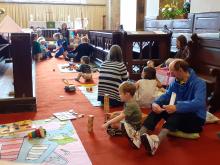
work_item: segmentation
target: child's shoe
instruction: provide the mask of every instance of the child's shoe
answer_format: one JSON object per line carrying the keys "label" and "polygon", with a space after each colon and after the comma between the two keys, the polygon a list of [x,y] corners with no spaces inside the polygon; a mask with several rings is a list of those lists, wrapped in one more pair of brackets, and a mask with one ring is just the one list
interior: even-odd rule
{"label": "child's shoe", "polygon": [[135,130],[131,125],[125,122],[125,123],[122,124],[122,131],[123,129],[126,134],[130,143],[131,143],[132,147],[137,149],[140,148],[141,142],[140,136],[140,132]]}
{"label": "child's shoe", "polygon": [[123,136],[123,131],[119,129],[115,129],[110,126],[108,126],[107,131],[107,133],[111,136]]}
{"label": "child's shoe", "polygon": [[159,139],[157,135],[149,135],[145,133],[146,134],[141,135],[141,141],[145,148],[148,152],[150,155],[154,155],[159,145]]}

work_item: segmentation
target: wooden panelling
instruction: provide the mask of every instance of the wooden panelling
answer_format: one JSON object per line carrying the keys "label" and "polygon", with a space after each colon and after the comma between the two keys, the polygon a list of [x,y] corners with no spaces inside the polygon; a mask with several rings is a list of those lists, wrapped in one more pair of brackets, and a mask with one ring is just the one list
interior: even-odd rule
{"label": "wooden panelling", "polygon": [[194,22],[194,26],[193,31],[194,33],[198,33],[213,32],[219,32],[220,30],[220,12],[215,12],[217,13],[201,13],[195,14]]}
{"label": "wooden panelling", "polygon": [[123,59],[127,67],[131,79],[136,80],[141,78],[141,73],[142,69],[146,64],[146,62],[150,59],[154,60],[157,65],[169,57],[170,43],[171,35],[162,33],[163,34],[159,34],[152,32],[137,32],[133,33],[122,31],[124,32],[115,31],[109,32],[111,31],[89,31],[89,35],[90,43],[95,47],[95,51],[93,55],[95,61],[101,62],[105,60],[111,46],[114,44],[121,46],[123,54]]}
{"label": "wooden panelling", "polygon": [[27,111],[36,111],[36,109],[35,86],[32,84],[35,84],[34,79],[32,74],[33,72],[32,68],[36,65],[32,65],[31,48],[30,34],[28,33],[12,33],[11,36],[11,50],[10,50],[12,58],[13,66],[13,74],[14,86],[15,98],[0,99],[0,113],[22,112]]}
{"label": "wooden panelling", "polygon": [[215,111],[219,110],[220,106],[219,97],[220,99],[220,39],[210,39],[204,38],[192,37],[192,45],[190,45],[190,48],[193,55],[192,54],[191,61],[191,65],[195,70],[198,75],[207,82],[207,96],[210,98],[209,103],[210,111],[214,112]]}

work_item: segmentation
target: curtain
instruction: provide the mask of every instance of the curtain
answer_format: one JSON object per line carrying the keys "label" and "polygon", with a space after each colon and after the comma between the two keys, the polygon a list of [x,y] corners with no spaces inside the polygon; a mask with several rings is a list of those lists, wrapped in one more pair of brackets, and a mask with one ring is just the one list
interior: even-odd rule
{"label": "curtain", "polygon": [[[28,23],[30,19],[30,15],[32,15],[34,21],[67,21],[68,16],[70,15],[70,20],[74,22],[75,18],[81,18],[81,16],[88,19],[88,24],[87,29],[97,30],[101,30],[103,27],[103,15],[106,15],[106,6],[104,5],[67,5],[45,4],[29,4],[7,3],[0,3],[1,8],[4,8],[6,11],[5,15],[6,14],[10,16],[17,24],[23,28],[27,28],[28,27]],[[4,16],[1,16],[1,20],[2,18]]]}

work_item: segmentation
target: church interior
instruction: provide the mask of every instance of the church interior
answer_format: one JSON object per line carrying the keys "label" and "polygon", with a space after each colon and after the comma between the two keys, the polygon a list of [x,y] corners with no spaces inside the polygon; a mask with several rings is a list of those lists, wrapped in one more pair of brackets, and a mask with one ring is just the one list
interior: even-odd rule
{"label": "church interior", "polygon": [[[0,165],[38,164],[47,165],[104,165],[120,164],[124,165],[151,164],[158,165],[164,162],[165,164],[188,165],[201,164],[199,165],[213,164],[219,161],[218,154],[220,143],[220,47],[220,1],[216,0],[153,0],[46,0],[0,0]],[[188,76],[192,74],[180,67],[182,72],[174,73],[171,66],[179,61],[183,61],[193,72],[199,80],[204,83],[204,90],[200,88],[199,84],[193,88],[203,93],[196,92],[192,97],[204,97],[205,116],[202,130],[193,132],[169,131],[157,150],[155,156],[147,134],[137,135],[154,109],[155,103],[172,89],[174,83],[183,83],[177,78],[182,74]],[[156,93],[151,94],[152,99],[149,105],[145,106],[139,105],[142,126],[131,139],[126,126],[128,105],[126,101],[126,94],[121,94],[121,87],[125,80],[136,87],[136,92],[132,98],[136,98],[138,87],[138,82],[143,79],[144,69],[151,67],[155,70]],[[118,61],[127,70],[120,80],[120,85],[113,84],[113,87],[108,86],[115,77],[114,73],[119,77],[123,71],[117,71],[119,67]],[[168,121],[165,119],[160,121],[153,131],[149,130],[151,134],[158,134],[159,141],[161,133]],[[190,100],[181,100],[177,93],[173,103],[169,102],[178,114],[178,101],[182,102]],[[119,127],[115,129],[107,123],[118,121],[120,115],[124,115]],[[190,105],[190,111],[196,112],[194,105],[201,101],[194,99]],[[180,37],[184,38],[185,42],[184,50],[179,45]],[[103,79],[112,68],[114,72],[107,79]],[[140,146],[134,147],[135,138],[139,138]],[[121,57],[111,57],[111,53],[121,54]],[[183,57],[178,53],[184,53],[186,47],[187,55]],[[143,135],[148,139],[147,145],[144,144]],[[112,97],[120,98],[120,101],[115,101]],[[117,92],[117,97],[110,94]],[[107,66],[108,62],[112,62],[111,66]],[[192,90],[189,86],[186,91]],[[166,110],[163,104],[161,109]],[[87,65],[89,70],[85,71]],[[121,58],[112,60],[111,58]],[[107,91],[102,91],[105,87]],[[189,79],[182,84],[187,83]]]}

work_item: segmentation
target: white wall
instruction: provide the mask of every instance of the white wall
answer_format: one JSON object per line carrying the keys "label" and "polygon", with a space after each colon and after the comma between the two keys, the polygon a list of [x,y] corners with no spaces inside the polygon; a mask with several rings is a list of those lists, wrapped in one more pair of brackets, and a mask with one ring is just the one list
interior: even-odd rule
{"label": "white wall", "polygon": [[211,12],[220,11],[220,0],[191,0],[191,7],[190,12],[193,13],[207,12]]}
{"label": "white wall", "polygon": [[159,0],[146,0],[146,13],[145,11],[146,15],[146,18],[153,18],[153,19],[157,18],[157,17],[159,14]]}
{"label": "white wall", "polygon": [[72,3],[70,2],[80,3],[80,2],[84,3],[84,2],[88,4],[95,4],[104,5],[106,4],[106,0],[59,0],[61,1],[55,0],[0,0],[0,2],[29,2],[27,3],[33,2],[38,3],[40,1],[45,3],[46,2],[52,2],[57,3],[55,2],[64,3]]}
{"label": "white wall", "polygon": [[120,3],[120,24],[122,24],[124,28],[125,31],[136,31],[136,12],[137,4],[136,6],[137,1],[135,0],[121,0]]}
{"label": "white wall", "polygon": [[105,5],[106,4],[106,0],[87,0],[85,1],[89,4],[98,4]]}

